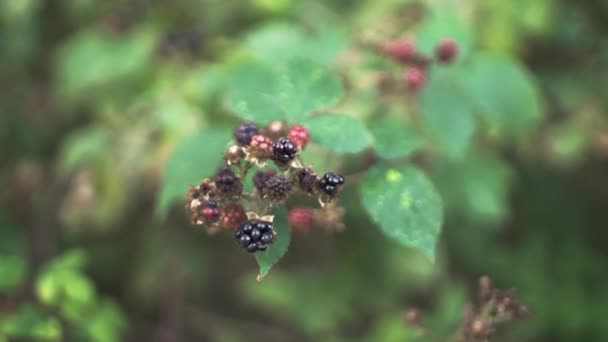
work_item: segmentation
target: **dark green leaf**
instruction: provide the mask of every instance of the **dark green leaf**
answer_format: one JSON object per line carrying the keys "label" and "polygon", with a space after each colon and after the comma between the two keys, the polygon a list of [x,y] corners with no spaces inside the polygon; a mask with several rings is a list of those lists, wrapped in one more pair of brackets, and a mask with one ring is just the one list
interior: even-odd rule
{"label": "dark green leaf", "polygon": [[389,117],[378,120],[374,120],[369,124],[371,133],[374,139],[373,147],[379,157],[386,159],[396,159],[408,156],[422,146],[423,142],[419,135],[408,125],[402,121]]}
{"label": "dark green leaf", "polygon": [[364,124],[357,118],[350,116],[335,114],[329,114],[313,117],[302,122],[310,130],[312,143],[320,145],[335,152],[342,153],[354,153],[359,152],[371,145],[372,139]]}
{"label": "dark green leaf", "polygon": [[191,185],[196,185],[204,178],[212,175],[218,166],[218,162],[222,159],[223,154],[230,137],[229,131],[219,128],[207,128],[187,138],[176,147],[166,166],[163,178],[161,190],[159,194],[157,205],[157,213],[164,216],[172,201],[183,196]]}
{"label": "dark green leaf", "polygon": [[265,252],[256,252],[256,258],[259,265],[259,280],[266,276],[270,270],[283,256],[286,253],[289,246],[291,235],[291,231],[288,222],[286,208],[282,208],[277,211],[274,219],[273,226],[277,233],[276,240]]}
{"label": "dark green leaf", "polygon": [[476,119],[473,112],[473,105],[466,93],[466,88],[460,80],[462,75],[452,70],[438,70],[431,75],[431,80],[422,93],[421,106],[425,122],[438,146],[447,156],[454,158],[461,158],[468,148],[476,127]]}
{"label": "dark green leaf", "polygon": [[4,292],[8,292],[13,289],[25,280],[26,272],[26,265],[25,258],[21,256],[4,254],[0,254],[0,293]]}
{"label": "dark green leaf", "polygon": [[361,193],[363,205],[371,217],[388,237],[397,241],[406,246],[416,248],[423,252],[433,262],[435,258],[435,249],[443,218],[443,210],[441,200],[433,185],[423,173],[415,168],[407,166],[398,169],[379,166],[370,170],[366,176],[361,186]]}

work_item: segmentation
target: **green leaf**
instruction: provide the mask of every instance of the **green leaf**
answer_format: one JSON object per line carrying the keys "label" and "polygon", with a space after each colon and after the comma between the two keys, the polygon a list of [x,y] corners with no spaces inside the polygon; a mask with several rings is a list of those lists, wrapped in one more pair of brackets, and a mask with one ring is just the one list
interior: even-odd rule
{"label": "green leaf", "polygon": [[528,131],[538,123],[542,115],[541,105],[538,90],[530,75],[521,65],[509,58],[489,55],[478,55],[471,63],[471,68],[466,79],[470,90],[481,109],[482,113],[492,126],[501,133],[508,135],[519,135]]}
{"label": "green leaf", "polygon": [[466,24],[465,20],[458,15],[459,11],[452,3],[445,3],[434,7],[418,29],[416,36],[416,44],[418,51],[426,55],[434,55],[435,48],[440,41],[445,38],[450,38],[455,40],[458,44],[458,59],[463,59],[470,52],[472,37],[471,30]]}
{"label": "green leaf", "polygon": [[389,117],[378,120],[373,120],[370,124],[370,131],[374,139],[373,147],[379,157],[386,159],[397,159],[405,157],[422,147],[423,142],[419,135],[408,125],[402,121]]}
{"label": "green leaf", "polygon": [[0,293],[4,292],[8,292],[13,289],[24,281],[25,279],[27,267],[24,257],[15,255],[0,254]]}
{"label": "green leaf", "polygon": [[291,231],[288,222],[286,208],[281,208],[276,214],[274,219],[273,226],[277,233],[276,240],[265,252],[256,252],[256,257],[259,267],[259,280],[266,276],[270,270],[283,256],[286,253],[289,246],[291,235]]}
{"label": "green leaf", "polygon": [[82,163],[88,163],[100,159],[109,148],[107,133],[99,127],[87,127],[79,130],[71,134],[64,141],[61,150],[60,162],[62,167],[67,170],[72,170]]}
{"label": "green leaf", "polygon": [[276,97],[278,103],[284,111],[288,120],[294,122],[298,122],[313,112],[323,109],[335,104],[339,100],[342,95],[342,86],[339,79],[335,77],[329,69],[305,59],[297,59],[290,62],[280,70],[278,82],[278,90]]}
{"label": "green leaf", "polygon": [[466,93],[466,88],[460,81],[463,76],[453,70],[440,70],[431,75],[431,80],[422,93],[421,108],[424,116],[424,120],[439,148],[449,157],[458,159],[463,157],[473,136],[477,123],[473,112],[474,108]]}
{"label": "green leaf", "polygon": [[423,173],[415,168],[407,166],[397,169],[378,166],[369,171],[363,181],[361,188],[362,203],[372,219],[378,224],[385,235],[394,240],[406,246],[416,248],[424,253],[434,263],[436,243],[439,235],[443,217],[443,210],[441,200],[433,185]]}
{"label": "green leaf", "polygon": [[175,149],[166,166],[163,178],[161,189],[157,203],[157,214],[164,216],[173,200],[184,196],[189,186],[197,184],[204,178],[212,175],[217,167],[219,161],[222,157],[228,141],[230,134],[227,130],[219,128],[206,128],[182,141]]}
{"label": "green leaf", "polygon": [[285,119],[285,113],[277,103],[274,97],[278,92],[277,76],[271,68],[262,64],[248,62],[237,67],[233,73],[229,87],[229,91],[227,102],[229,109],[242,119],[262,124],[265,124],[275,120]]}
{"label": "green leaf", "polygon": [[59,321],[44,312],[40,309],[29,304],[21,306],[14,314],[7,317],[0,317],[0,336],[5,335],[16,340],[54,341],[60,340],[61,334],[61,325]]}
{"label": "green leaf", "polygon": [[281,22],[275,22],[263,26],[248,35],[246,44],[256,57],[273,64],[281,64],[296,58],[306,58],[318,63],[328,66],[335,60],[338,54],[346,46],[346,41],[343,35],[336,28],[330,27],[323,27],[317,34],[311,35],[306,34],[299,26]]}
{"label": "green leaf", "polygon": [[311,136],[311,142],[322,146],[335,152],[342,153],[356,153],[361,151],[370,146],[372,139],[371,135],[363,123],[358,119],[351,116],[335,114],[321,115],[302,121],[303,125],[309,129]]}
{"label": "green leaf", "polygon": [[476,221],[480,221],[485,224],[499,221],[508,215],[508,196],[509,184],[512,174],[508,164],[494,156],[482,154],[478,152],[469,156],[461,161],[443,164],[434,169],[433,178],[448,209],[458,211],[462,211]]}

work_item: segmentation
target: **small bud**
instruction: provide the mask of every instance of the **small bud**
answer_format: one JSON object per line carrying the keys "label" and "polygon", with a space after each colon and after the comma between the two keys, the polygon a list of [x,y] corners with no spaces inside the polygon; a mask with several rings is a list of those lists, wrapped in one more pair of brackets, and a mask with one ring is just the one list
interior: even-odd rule
{"label": "small bud", "polygon": [[236,164],[237,163],[244,157],[244,153],[241,147],[237,145],[234,145],[229,148],[225,154],[224,158],[226,161],[228,165]]}
{"label": "small bud", "polygon": [[296,230],[301,231],[308,231],[312,228],[314,221],[313,213],[312,209],[304,207],[297,207],[290,210],[288,216],[288,220],[291,227]]}
{"label": "small bud", "polygon": [[273,121],[266,127],[264,131],[267,136],[273,140],[276,140],[287,135],[289,130],[288,129],[288,124],[284,121]]}
{"label": "small bud", "polygon": [[419,309],[415,308],[411,308],[406,311],[405,316],[405,320],[407,325],[412,326],[419,326],[421,323],[421,313]]}
{"label": "small bud", "polygon": [[426,74],[423,68],[415,67],[411,67],[407,69],[404,75],[404,80],[406,84],[407,88],[413,91],[416,91],[420,89],[425,85],[426,81]]}
{"label": "small bud", "polygon": [[438,44],[435,51],[436,58],[443,63],[450,63],[454,60],[457,55],[458,51],[458,45],[456,41],[450,38],[443,38]]}
{"label": "small bud", "polygon": [[403,39],[405,40],[397,40],[385,42],[381,47],[381,51],[386,55],[398,61],[405,62],[409,61],[415,54],[415,47],[414,43],[410,40]]}

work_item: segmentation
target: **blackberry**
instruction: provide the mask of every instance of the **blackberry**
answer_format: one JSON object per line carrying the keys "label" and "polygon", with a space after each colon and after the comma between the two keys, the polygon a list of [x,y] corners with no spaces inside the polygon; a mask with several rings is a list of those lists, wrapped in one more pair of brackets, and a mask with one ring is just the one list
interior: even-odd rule
{"label": "blackberry", "polygon": [[245,250],[251,253],[254,253],[258,251],[265,251],[275,240],[275,233],[271,222],[269,222],[258,220],[250,220],[243,223],[236,231],[235,236],[237,240]]}
{"label": "blackberry", "polygon": [[331,172],[327,172],[319,181],[319,186],[322,191],[326,194],[333,197],[338,193],[340,186],[344,184],[344,178]]}
{"label": "blackberry", "polygon": [[220,194],[225,195],[231,195],[236,196],[242,194],[243,187],[240,179],[236,176],[232,170],[227,168],[221,170],[217,172],[214,178],[215,185]]}
{"label": "blackberry", "polygon": [[266,180],[265,185],[263,192],[264,193],[264,197],[274,202],[282,202],[287,199],[292,188],[292,181],[283,175],[279,174],[270,177]]}
{"label": "blackberry", "polygon": [[254,123],[250,122],[241,123],[233,132],[233,135],[237,143],[242,146],[246,146],[250,144],[252,137],[258,133],[258,128]]}
{"label": "blackberry", "polygon": [[284,137],[273,143],[273,155],[272,159],[276,162],[280,164],[286,164],[292,161],[295,157],[298,151],[297,147],[288,137]]}
{"label": "blackberry", "polygon": [[426,74],[423,68],[416,67],[411,67],[406,71],[404,76],[404,80],[408,89],[413,90],[413,91],[418,90],[423,87],[426,82]]}
{"label": "blackberry", "polygon": [[272,140],[268,137],[260,134],[255,134],[251,139],[251,141],[247,150],[251,155],[252,157],[260,159],[264,159],[269,158],[273,156],[273,144]]}
{"label": "blackberry", "polygon": [[240,225],[247,220],[247,216],[245,210],[241,204],[237,203],[232,203],[222,208],[220,212],[219,223],[220,227],[226,230],[230,230],[234,229]]}
{"label": "blackberry", "polygon": [[384,43],[381,47],[382,52],[386,55],[398,61],[405,62],[409,61],[414,57],[415,53],[415,46],[413,42],[409,40],[395,40]]}
{"label": "blackberry", "polygon": [[270,169],[268,170],[262,171],[258,171],[254,174],[252,178],[254,186],[259,192],[263,192],[265,185],[266,182],[270,177],[275,175],[276,173],[274,170]]}
{"label": "blackberry", "polygon": [[317,177],[315,173],[313,173],[312,170],[308,169],[303,169],[298,171],[295,175],[296,177],[297,183],[301,191],[311,194],[315,191],[315,185],[317,181]]}
{"label": "blackberry", "polygon": [[314,214],[312,209],[304,207],[297,207],[290,210],[288,214],[288,221],[292,229],[300,231],[309,231],[313,225],[314,221]]}

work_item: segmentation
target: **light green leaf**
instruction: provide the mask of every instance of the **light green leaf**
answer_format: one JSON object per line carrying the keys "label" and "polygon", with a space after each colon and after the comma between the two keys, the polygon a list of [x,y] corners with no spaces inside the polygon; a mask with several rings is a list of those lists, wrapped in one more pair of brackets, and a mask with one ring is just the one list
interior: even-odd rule
{"label": "light green leaf", "polygon": [[501,133],[512,136],[524,133],[538,123],[542,114],[539,92],[531,77],[525,69],[515,61],[505,57],[486,55],[479,55],[471,61],[471,68],[466,79],[469,86],[469,92],[473,94],[484,115],[491,125]]}
{"label": "light green leaf", "polygon": [[227,130],[219,128],[207,128],[187,138],[176,147],[166,166],[163,178],[162,184],[157,203],[157,214],[164,216],[173,200],[184,196],[191,185],[196,185],[204,178],[212,175],[218,166],[218,161],[222,158],[226,145],[229,140],[230,134]]}
{"label": "light green leaf", "polygon": [[358,119],[347,115],[331,114],[327,114],[314,117],[303,121],[303,125],[309,129],[311,136],[311,143],[318,144],[330,150],[340,153],[356,153],[361,151],[370,146],[372,139],[370,134],[364,124]]}
{"label": "light green leaf", "polygon": [[61,325],[59,321],[44,312],[39,308],[29,304],[21,306],[14,314],[7,317],[0,317],[0,336],[5,335],[16,340],[54,341],[59,341],[61,337]]}
{"label": "light green leaf", "polygon": [[417,31],[416,40],[416,45],[418,50],[425,55],[434,55],[435,49],[438,43],[445,38],[450,38],[455,40],[458,44],[458,59],[464,59],[471,49],[471,42],[472,38],[471,29],[466,25],[466,21],[459,17],[459,10],[451,3],[445,3],[431,9],[431,13],[424,20],[421,26]]}
{"label": "light green leaf", "polygon": [[227,102],[229,109],[242,119],[255,122],[261,124],[265,124],[275,120],[280,120],[285,118],[286,114],[283,109],[279,106],[275,97],[278,92],[277,75],[270,67],[257,63],[248,62],[237,67],[233,73],[229,87],[229,92]]}
{"label": "light green leaf", "polygon": [[369,124],[371,133],[374,139],[373,147],[379,157],[386,159],[396,159],[406,157],[424,145],[421,137],[408,125],[402,121],[389,117],[378,120],[374,120]]}
{"label": "light green leaf", "polygon": [[342,86],[339,79],[327,68],[304,59],[297,59],[290,62],[285,66],[280,69],[277,92],[275,97],[278,105],[282,108],[288,120],[294,122],[298,122],[310,114],[316,111],[327,108],[336,103],[342,95]]}
{"label": "light green leaf", "polygon": [[452,70],[439,70],[431,75],[431,80],[422,93],[421,106],[425,123],[440,149],[449,157],[458,159],[463,157],[469,145],[477,124],[473,111],[473,105],[466,93],[466,88],[460,81],[461,75]]}
{"label": "light green leaf", "polygon": [[256,253],[256,257],[259,267],[259,279],[261,279],[267,275],[270,270],[283,256],[287,251],[289,246],[291,235],[291,231],[289,227],[287,216],[287,212],[285,208],[281,208],[276,214],[274,219],[273,226],[277,234],[275,242],[265,251]]}
{"label": "light green leaf", "polygon": [[79,130],[71,134],[65,139],[61,148],[61,153],[60,160],[61,166],[67,170],[72,170],[82,163],[89,163],[100,159],[109,148],[108,139],[108,134],[103,130],[98,127],[87,127]]}
{"label": "light green leaf", "polygon": [[443,217],[443,210],[441,200],[430,180],[418,169],[407,166],[398,169],[379,166],[370,170],[364,179],[361,188],[362,203],[372,219],[378,224],[386,236],[406,246],[415,248],[423,252],[434,263],[436,243],[439,235]]}

